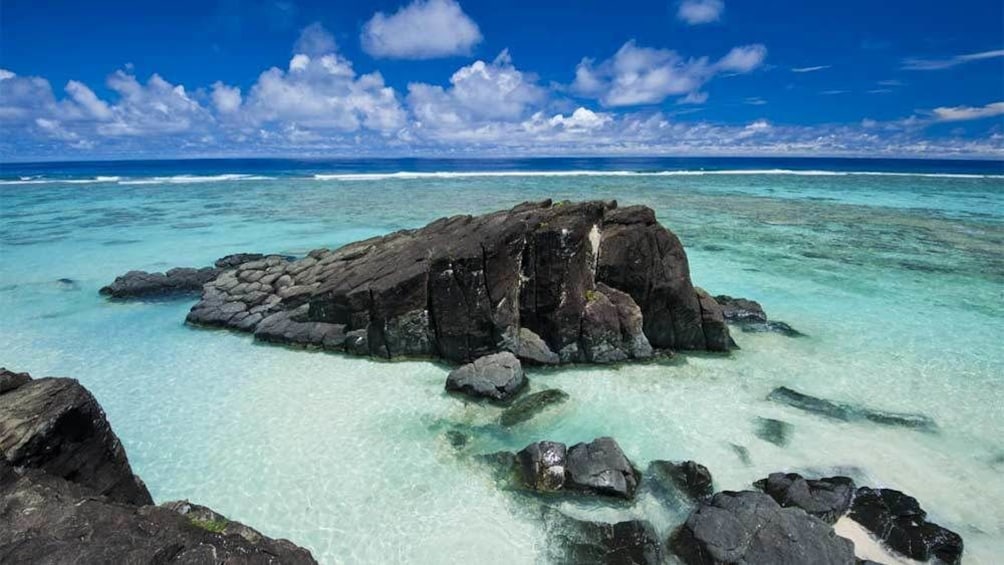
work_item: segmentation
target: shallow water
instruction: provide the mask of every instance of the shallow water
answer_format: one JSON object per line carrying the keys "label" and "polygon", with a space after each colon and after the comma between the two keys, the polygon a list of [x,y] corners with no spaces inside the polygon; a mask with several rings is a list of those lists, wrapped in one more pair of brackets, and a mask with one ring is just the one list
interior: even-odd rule
{"label": "shallow water", "polygon": [[[294,178],[234,177],[138,184],[57,182],[0,185],[0,294],[2,363],[12,369],[77,378],[95,393],[157,501],[189,497],[272,535],[291,538],[326,563],[538,562],[546,541],[535,517],[495,484],[470,456],[544,438],[575,443],[610,434],[639,467],[654,459],[696,459],[711,468],[718,488],[739,489],[775,470],[843,472],[867,483],[902,489],[918,498],[934,520],[961,533],[966,541],[965,563],[993,563],[1004,551],[1004,238],[1004,179],[994,177],[750,174],[708,175],[460,176]],[[182,323],[191,302],[108,303],[96,289],[126,270],[205,264],[229,252],[262,251],[298,254],[428,222],[446,214],[484,212],[543,198],[601,198],[650,205],[687,246],[695,283],[713,292],[757,298],[769,313],[809,335],[803,338],[733,332],[742,349],[729,356],[683,355],[668,363],[530,372],[533,389],[559,387],[571,395],[567,404],[507,431],[497,429],[498,409],[465,403],[442,392],[447,368],[430,362],[384,362],[258,345],[245,335],[189,328]],[[938,433],[828,420],[764,400],[780,384],[830,399],[894,411],[922,413],[937,421]],[[631,507],[566,503],[564,511],[601,519],[646,515],[664,534],[683,519],[686,508],[665,509],[647,494]],[[754,435],[757,417],[776,418],[794,425],[790,443],[781,448]],[[451,429],[473,433],[471,442],[457,451],[446,438]],[[743,463],[732,444],[748,449],[749,464]]]}

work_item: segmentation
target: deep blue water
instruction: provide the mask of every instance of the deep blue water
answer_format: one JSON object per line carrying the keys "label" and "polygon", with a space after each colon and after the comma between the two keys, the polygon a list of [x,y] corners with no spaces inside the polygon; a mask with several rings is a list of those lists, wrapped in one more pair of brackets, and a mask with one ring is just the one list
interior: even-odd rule
{"label": "deep blue water", "polygon": [[84,178],[98,176],[151,176],[242,174],[283,176],[309,176],[317,174],[418,172],[466,172],[475,171],[496,172],[529,171],[627,171],[633,172],[759,170],[824,171],[844,172],[858,171],[894,173],[1004,175],[1004,161],[971,160],[869,159],[845,158],[801,158],[779,157],[756,158],[690,157],[591,157],[581,158],[555,157],[550,158],[472,159],[230,159],[143,160],[24,163],[0,163],[0,179],[17,180],[22,177],[69,178]]}

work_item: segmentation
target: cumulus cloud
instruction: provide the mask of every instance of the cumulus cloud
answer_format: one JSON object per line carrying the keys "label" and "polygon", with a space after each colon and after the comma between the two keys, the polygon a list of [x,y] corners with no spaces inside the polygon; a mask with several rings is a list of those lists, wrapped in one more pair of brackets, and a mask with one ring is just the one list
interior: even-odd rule
{"label": "cumulus cloud", "polygon": [[240,88],[227,86],[220,81],[216,81],[212,86],[211,97],[214,105],[218,112],[222,114],[231,114],[239,110],[242,102],[241,92]]}
{"label": "cumulus cloud", "polygon": [[917,58],[908,58],[903,60],[901,68],[905,70],[923,71],[940,70],[951,68],[960,65],[971,62],[989,59],[1004,57],[1004,50],[991,50],[982,52],[954,56],[946,58],[933,59]]}
{"label": "cumulus cloud", "polygon": [[459,69],[451,76],[449,87],[419,83],[409,84],[407,100],[417,122],[416,127],[444,130],[455,130],[472,127],[493,120],[512,122],[525,117],[533,106],[543,103],[547,97],[547,91],[536,84],[535,78],[517,69],[513,64],[508,51],[503,51],[490,63],[480,60]]}
{"label": "cumulus cloud", "polygon": [[482,40],[482,35],[476,23],[463,12],[456,0],[415,0],[390,16],[378,11],[364,26],[360,38],[363,49],[374,57],[406,59],[426,59],[456,55],[466,55],[471,53],[472,48]]}
{"label": "cumulus cloud", "polygon": [[931,110],[937,121],[945,122],[964,121],[974,120],[1004,115],[1004,101],[987,104],[981,107],[959,106],[951,107],[939,107]]}
{"label": "cumulus cloud", "polygon": [[573,92],[583,96],[596,98],[605,106],[616,107],[659,103],[671,96],[684,96],[682,103],[705,102],[707,95],[698,91],[717,75],[725,72],[738,73],[750,72],[761,66],[768,50],[762,45],[757,44],[733,48],[717,62],[711,62],[707,57],[685,58],[672,50],[640,47],[632,40],[626,43],[609,59],[599,64],[588,58],[583,59],[576,68],[576,76],[572,86]]}
{"label": "cumulus cloud", "polygon": [[684,0],[679,6],[677,13],[677,18],[691,25],[696,25],[709,23],[719,21],[724,10],[724,2],[721,0]]}
{"label": "cumulus cloud", "polygon": [[300,34],[294,46],[293,50],[294,54],[302,54],[310,56],[316,56],[335,52],[337,48],[334,36],[318,22],[314,22],[303,29]]}
{"label": "cumulus cloud", "polygon": [[112,118],[113,112],[105,102],[99,99],[93,91],[85,85],[75,80],[70,80],[65,87],[66,92],[70,95],[72,99],[85,109],[95,118],[101,120],[106,120]]}

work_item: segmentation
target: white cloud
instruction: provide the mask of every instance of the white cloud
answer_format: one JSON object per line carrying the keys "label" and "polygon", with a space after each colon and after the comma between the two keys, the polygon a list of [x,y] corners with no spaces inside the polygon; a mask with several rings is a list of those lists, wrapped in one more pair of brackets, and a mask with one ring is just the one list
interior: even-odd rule
{"label": "white cloud", "polygon": [[5,69],[0,69],[0,80],[3,80],[12,78],[16,76],[15,73]]}
{"label": "white cloud", "polygon": [[227,86],[220,81],[216,81],[212,86],[211,97],[214,105],[218,112],[222,114],[231,114],[239,110],[242,102],[241,92],[240,88]]}
{"label": "white cloud", "polygon": [[700,92],[701,87],[717,75],[724,72],[746,73],[758,68],[766,57],[767,50],[762,44],[735,47],[718,62],[711,63],[707,57],[686,59],[672,50],[638,47],[633,40],[627,42],[609,59],[597,65],[592,59],[584,58],[576,68],[576,77],[571,89],[579,95],[597,98],[605,106],[613,107],[659,103],[671,96],[684,96],[683,103],[699,103],[707,100],[707,94]]}
{"label": "white cloud", "polygon": [[75,80],[70,80],[65,87],[66,92],[70,95],[72,99],[85,109],[95,118],[101,120],[106,120],[112,117],[113,113],[105,102],[99,99],[92,90],[85,85]]}
{"label": "white cloud", "polygon": [[697,25],[719,21],[724,10],[724,2],[721,0],[683,0],[679,6],[677,13],[677,17],[681,20],[691,25]]}
{"label": "white cloud", "polygon": [[908,58],[903,61],[901,68],[905,70],[925,71],[930,70],[941,70],[950,68],[970,62],[995,58],[1004,57],[1004,50],[992,50],[988,51],[961,55],[939,59]]}
{"label": "white cloud", "polygon": [[960,106],[950,107],[941,107],[935,108],[932,112],[936,120],[942,122],[964,121],[980,119],[1004,115],[1004,101],[1001,102],[991,103],[981,107]]}
{"label": "white cloud", "polygon": [[421,83],[409,84],[408,103],[420,128],[459,129],[493,120],[513,122],[520,119],[530,112],[533,106],[543,103],[547,97],[547,92],[535,83],[535,79],[516,69],[507,51],[503,51],[490,63],[479,60],[456,71],[450,79],[451,86],[447,88]]}
{"label": "white cloud", "polygon": [[315,22],[303,28],[294,46],[293,53],[314,56],[337,52],[337,46],[334,38],[332,34],[326,30],[320,22]]}
{"label": "white cloud", "polygon": [[820,66],[797,67],[791,68],[791,72],[798,73],[806,73],[815,72],[831,68],[831,65],[818,65]]}
{"label": "white cloud", "polygon": [[456,55],[466,55],[471,53],[472,48],[482,40],[482,35],[476,23],[463,12],[459,4],[453,0],[416,0],[391,15],[378,12],[364,25],[360,39],[364,50],[374,57],[409,59],[426,59]]}
{"label": "white cloud", "polygon": [[566,117],[561,114],[556,114],[549,120],[549,124],[554,127],[560,126],[568,130],[578,129],[583,130],[592,130],[600,128],[613,122],[614,118],[610,114],[604,113],[597,113],[583,107],[578,107],[570,116]]}

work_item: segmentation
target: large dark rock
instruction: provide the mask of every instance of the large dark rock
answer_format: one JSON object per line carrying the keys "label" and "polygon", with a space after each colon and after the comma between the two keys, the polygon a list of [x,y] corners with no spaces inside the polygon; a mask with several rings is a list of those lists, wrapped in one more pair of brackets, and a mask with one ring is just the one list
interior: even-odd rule
{"label": "large dark rock", "polygon": [[476,398],[482,398],[498,401],[506,401],[516,395],[526,384],[526,379],[519,359],[510,352],[502,352],[482,357],[451,371],[446,382],[446,390],[460,393]]}
{"label": "large dark rock", "polygon": [[654,460],[649,464],[648,473],[659,484],[670,485],[684,492],[691,498],[698,499],[709,496],[713,493],[713,481],[711,473],[705,466],[693,461],[685,461],[681,463],[661,460]]}
{"label": "large dark rock", "polygon": [[769,332],[780,333],[789,337],[801,337],[805,335],[784,322],[769,320],[759,302],[743,298],[736,298],[726,295],[719,295],[713,298],[721,307],[724,320],[729,323],[738,325],[744,332]]}
{"label": "large dark rock", "polygon": [[201,292],[205,284],[215,279],[220,274],[220,269],[211,267],[199,268],[192,268],[180,267],[163,272],[130,271],[123,275],[116,278],[111,284],[100,289],[100,293],[117,299],[132,298],[150,298],[189,294]]}
{"label": "large dark rock", "polygon": [[[318,248],[299,261],[273,255],[234,265],[205,287],[201,300],[188,315],[189,323],[234,328],[273,341],[333,348],[380,357],[435,356],[462,363],[505,349],[533,363],[586,362],[604,363],[651,357],[654,349],[727,350],[727,328],[720,324],[712,305],[704,309],[690,280],[687,258],[679,239],[657,222],[651,209],[641,206],[618,208],[615,202],[555,203],[544,200],[485,215],[445,217],[424,227],[357,242],[334,251]],[[328,338],[335,327],[347,337],[340,344]],[[306,305],[306,313],[280,316]],[[260,325],[269,325],[268,332],[258,332]]]}
{"label": "large dark rock", "polygon": [[762,493],[748,491],[738,492],[723,491],[702,503],[674,533],[669,540],[670,549],[687,565],[752,564],[793,565],[854,565],[856,561],[853,542],[836,535],[830,525],[795,508],[782,508],[774,499]]}
{"label": "large dark rock", "polygon": [[26,382],[0,394],[0,450],[8,462],[15,467],[35,468],[76,483],[96,494],[103,495],[114,501],[135,504],[151,504],[152,500],[146,486],[132,471],[121,443],[110,427],[100,406],[91,394],[75,380],[64,378],[43,378]]}
{"label": "large dark rock", "polygon": [[850,404],[839,403],[805,394],[783,386],[773,389],[768,396],[769,400],[785,404],[808,412],[843,421],[870,421],[878,424],[908,428],[928,432],[937,432],[937,424],[930,418],[924,415],[887,412]]}
{"label": "large dark rock", "polygon": [[0,368],[0,394],[13,390],[30,381],[32,377],[27,373],[17,373],[10,371],[5,368]]}
{"label": "large dark rock", "polygon": [[593,522],[578,520],[562,515],[556,511],[545,511],[545,518],[551,522],[548,528],[549,538],[548,554],[550,563],[575,565],[659,565],[663,563],[664,553],[661,543],[651,523],[644,520],[631,520],[614,523]]}
{"label": "large dark rock", "polygon": [[952,565],[960,563],[963,551],[963,539],[956,533],[926,520],[926,513],[921,507],[916,499],[896,490],[862,487],[857,491],[850,514],[851,518],[872,532],[892,549],[906,556],[919,561],[927,561],[934,558]]}
{"label": "large dark rock", "polygon": [[[140,506],[113,501],[106,497],[96,496],[91,490],[35,468],[0,483],[0,563],[170,563],[215,565],[264,564],[316,564],[309,552],[285,540],[273,540],[214,513],[217,518],[209,522],[182,515],[172,509],[148,505]],[[248,540],[251,531],[258,535]]]}
{"label": "large dark rock", "polygon": [[634,496],[640,480],[640,476],[614,439],[607,437],[602,437],[588,443],[579,443],[569,448],[567,454],[566,487],[603,495],[607,495],[630,499]]}
{"label": "large dark rock", "polygon": [[796,507],[832,525],[849,510],[856,486],[851,478],[839,476],[819,479],[806,479],[796,473],[773,473],[765,479],[758,481],[753,485],[769,495],[783,507]]}
{"label": "large dark rock", "polygon": [[563,443],[546,441],[542,441],[531,444],[516,454],[516,460],[519,466],[524,485],[535,491],[549,492],[561,490],[565,484],[567,460],[567,448]]}
{"label": "large dark rock", "polygon": [[569,398],[568,394],[558,389],[546,389],[517,399],[500,415],[500,423],[504,426],[509,427],[530,419],[551,406],[563,403]]}
{"label": "large dark rock", "polygon": [[[315,563],[309,552],[285,540],[273,540],[250,528],[200,506],[185,502],[156,507],[140,478],[133,475],[125,453],[92,395],[75,380],[60,378],[31,379],[17,373],[18,386],[0,392],[0,563],[92,563],[281,564]],[[7,377],[10,373],[0,369],[0,376]]]}

